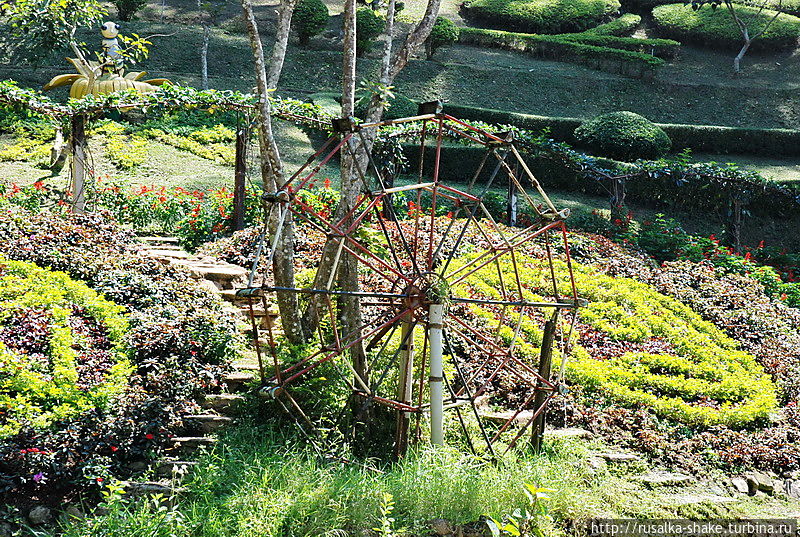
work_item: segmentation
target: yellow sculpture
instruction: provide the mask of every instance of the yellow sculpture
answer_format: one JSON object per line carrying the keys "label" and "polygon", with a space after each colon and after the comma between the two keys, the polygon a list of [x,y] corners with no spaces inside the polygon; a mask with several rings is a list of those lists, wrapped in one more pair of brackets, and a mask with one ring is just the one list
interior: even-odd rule
{"label": "yellow sculpture", "polygon": [[48,90],[71,84],[70,93],[71,98],[79,99],[89,94],[96,95],[107,94],[128,89],[134,89],[144,93],[154,91],[156,87],[165,83],[168,79],[158,79],[140,80],[147,72],[130,72],[126,74],[121,66],[119,47],[117,40],[119,26],[112,22],[107,22],[102,25],[103,45],[103,62],[96,62],[82,58],[66,58],[76,69],[77,73],[58,75],[45,85],[43,89]]}

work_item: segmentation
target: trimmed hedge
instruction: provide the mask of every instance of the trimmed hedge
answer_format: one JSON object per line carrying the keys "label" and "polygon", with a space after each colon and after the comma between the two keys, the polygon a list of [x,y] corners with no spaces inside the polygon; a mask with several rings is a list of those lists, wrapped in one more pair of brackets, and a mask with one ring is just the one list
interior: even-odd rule
{"label": "trimmed hedge", "polygon": [[[382,116],[384,120],[390,120],[413,116],[417,115],[418,109],[417,103],[406,97],[398,94],[393,98],[389,100],[389,104]],[[358,100],[355,104],[354,114],[357,118],[364,119],[371,96],[367,95]]]}
{"label": "trimmed hedge", "polygon": [[[762,129],[699,125],[671,124],[656,123],[671,138],[673,150],[691,149],[698,152],[741,154],[767,156],[800,156],[800,130],[782,129]],[[495,124],[512,125],[523,129],[539,132],[549,128],[549,136],[555,140],[577,145],[573,131],[584,121],[576,118],[541,116],[483,108],[462,106],[448,103],[445,111],[459,118]]]}
{"label": "trimmed hedge", "polygon": [[598,45],[592,43],[618,43],[626,38],[617,38],[605,36],[578,36],[574,35],[552,36],[518,33],[472,28],[462,28],[459,39],[461,43],[483,47],[520,51],[539,57],[582,64],[597,69],[620,74],[642,78],[651,78],[657,68],[664,64],[663,59],[644,53]]}
{"label": "trimmed hedge", "polygon": [[451,20],[445,17],[437,17],[434,25],[428,38],[425,42],[427,58],[430,59],[436,51],[443,46],[452,45],[458,41],[460,30]]}
{"label": "trimmed hedge", "polygon": [[330,17],[328,9],[323,0],[299,0],[293,13],[291,24],[298,34],[300,44],[304,46],[308,44],[310,38],[322,33],[326,27]]}
{"label": "trimmed hedge", "polygon": [[[706,6],[695,11],[685,4],[670,4],[656,7],[653,11],[654,26],[659,34],[686,42],[692,42],[713,48],[739,50],[743,42],[741,34],[730,14],[724,7],[713,9]],[[766,32],[753,42],[752,49],[769,51],[796,47],[800,36],[800,18],[791,15],[781,14],[769,27]],[[736,9],[742,16],[759,22],[748,24],[752,33],[761,28],[774,16],[775,11],[765,10],[760,13],[754,7],[740,6]]]}
{"label": "trimmed hedge", "polygon": [[629,37],[641,23],[641,16],[630,13],[625,13],[618,18],[612,21],[587,30],[585,34],[603,35],[621,37]]}
{"label": "trimmed hedge", "polygon": [[465,16],[489,27],[499,29],[533,33],[556,34],[566,32],[578,32],[588,29],[611,19],[621,6],[617,0],[468,0],[461,5]]}
{"label": "trimmed hedge", "polygon": [[671,147],[671,141],[663,130],[641,115],[626,111],[621,111],[601,115],[582,124],[575,132],[575,136],[580,143],[603,156],[625,161],[632,161],[640,159],[655,159],[660,158],[667,154]]}

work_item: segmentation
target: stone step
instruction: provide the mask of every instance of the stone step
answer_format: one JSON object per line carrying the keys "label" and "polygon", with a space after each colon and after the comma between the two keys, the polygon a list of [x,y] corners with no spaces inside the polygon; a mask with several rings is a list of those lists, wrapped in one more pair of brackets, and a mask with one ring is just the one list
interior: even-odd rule
{"label": "stone step", "polygon": [[632,453],[624,452],[607,452],[605,453],[600,453],[598,456],[603,459],[607,462],[612,463],[622,463],[639,461],[640,457]]}
{"label": "stone step", "polygon": [[251,314],[255,317],[268,317],[275,318],[279,317],[279,313],[277,309],[269,308],[271,309],[265,310],[259,306],[252,309],[252,314],[249,307],[245,306],[240,308],[241,313],[245,316],[250,316]]}
{"label": "stone step", "polygon": [[179,242],[179,238],[172,236],[142,236],[138,237],[139,242],[154,244],[173,244],[177,245]]}
{"label": "stone step", "polygon": [[199,449],[205,447],[211,447],[217,442],[216,438],[205,436],[197,436],[195,437],[176,437],[171,439],[172,448],[171,449],[175,451],[179,451],[182,453],[193,453]]}
{"label": "stone step", "polygon": [[257,361],[247,360],[247,361],[244,360],[240,361],[232,362],[231,367],[241,372],[257,372],[260,370],[259,365]]}
{"label": "stone step", "polygon": [[248,273],[245,269],[231,264],[204,264],[196,263],[189,265],[190,269],[204,278],[219,283],[230,283],[238,279],[246,278]]}
{"label": "stone step", "polygon": [[152,257],[171,259],[180,260],[188,260],[194,257],[193,254],[180,250],[179,250],[149,248],[144,250],[146,254]]}
{"label": "stone step", "polygon": [[154,464],[154,471],[156,476],[172,478],[177,476],[180,477],[184,476],[190,473],[199,463],[195,461],[171,460],[161,460]]}
{"label": "stone step", "polygon": [[144,482],[127,482],[121,484],[127,495],[132,496],[154,495],[159,494],[168,498],[185,491],[183,487],[177,487],[167,482],[154,481]]}
{"label": "stone step", "polygon": [[[494,412],[487,409],[479,409],[479,414],[481,418],[501,424],[503,424],[514,417],[515,411]],[[533,412],[529,410],[526,410],[519,413],[514,419],[514,423],[520,425],[524,425],[531,419]]]}
{"label": "stone step", "polygon": [[256,377],[256,375],[250,372],[242,370],[230,373],[223,378],[223,382],[226,384],[228,391],[233,392],[246,390],[248,384],[254,381]]}
{"label": "stone step", "polygon": [[246,400],[243,396],[234,394],[210,394],[205,396],[201,406],[207,409],[212,409],[222,413],[232,410]]}
{"label": "stone step", "polygon": [[557,429],[546,429],[544,433],[544,437],[555,438],[575,438],[584,439],[594,437],[593,433],[587,430],[579,428],[559,428]]}
{"label": "stone step", "polygon": [[217,414],[197,414],[195,415],[187,415],[183,417],[183,421],[188,425],[195,427],[204,433],[213,433],[233,423],[233,419],[229,417],[216,415]]}
{"label": "stone step", "polygon": [[642,475],[636,476],[632,479],[640,481],[651,488],[663,486],[683,486],[691,483],[695,480],[692,476],[680,473],[663,471],[655,471]]}

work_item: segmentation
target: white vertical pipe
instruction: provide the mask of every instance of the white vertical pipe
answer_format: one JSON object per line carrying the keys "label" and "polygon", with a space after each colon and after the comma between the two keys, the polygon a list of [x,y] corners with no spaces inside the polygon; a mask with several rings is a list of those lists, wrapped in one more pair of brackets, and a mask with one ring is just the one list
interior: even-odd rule
{"label": "white vertical pipe", "polygon": [[429,317],[428,330],[430,349],[430,371],[429,380],[430,402],[431,442],[435,445],[444,445],[443,414],[444,410],[443,387],[443,353],[442,334],[444,307],[442,304],[431,304],[429,310]]}

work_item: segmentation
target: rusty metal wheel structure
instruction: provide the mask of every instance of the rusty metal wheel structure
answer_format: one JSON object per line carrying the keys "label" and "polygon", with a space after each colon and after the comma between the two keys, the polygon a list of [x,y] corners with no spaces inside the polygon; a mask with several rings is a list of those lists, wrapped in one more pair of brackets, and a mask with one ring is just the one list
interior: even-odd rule
{"label": "rusty metal wheel structure", "polygon": [[[277,222],[273,236],[264,238],[247,287],[236,292],[266,309],[277,293],[296,293],[305,303],[315,300],[320,323],[314,341],[305,355],[288,359],[281,349],[274,322],[262,327],[252,318],[263,383],[262,393],[271,396],[295,421],[310,441],[322,451],[328,450],[326,434],[348,415],[379,405],[393,413],[393,451],[401,457],[410,443],[424,441],[442,445],[446,435],[461,434],[472,451],[493,458],[515,446],[532,427],[534,447],[541,442],[547,403],[564,389],[563,374],[579,301],[574,283],[565,221],[569,211],[556,208],[519,153],[516,142],[507,134],[494,134],[467,124],[426,103],[418,116],[364,126],[344,119],[334,121],[334,134],[277,192],[264,195]],[[334,245],[333,271],[320,271],[321,259],[305,260],[309,267],[292,288],[252,283],[258,264],[269,266],[280,229],[290,217]],[[299,193],[317,181],[321,167],[341,153],[355,155],[360,192],[351,211],[339,216],[316,209]],[[415,177],[396,185],[389,166],[381,166],[366,148],[365,128],[393,127],[406,140],[413,137],[420,147]],[[328,416],[326,426],[307,411],[296,390],[310,379],[332,377],[351,395],[339,414]],[[482,147],[485,153],[477,169],[465,170],[465,183],[447,184],[440,179],[441,157],[453,139]],[[531,299],[532,293],[522,286],[517,256],[536,240],[545,253],[541,271],[551,287],[546,298]],[[511,227],[499,224],[486,206],[487,196],[507,187],[511,197],[528,204],[535,217],[528,223]],[[537,363],[521,358],[516,351],[523,319],[541,326],[542,341]],[[488,422],[485,401],[499,381],[515,391],[514,406]],[[359,268],[359,290],[341,288],[335,275],[344,256],[352,256]],[[501,284],[492,295],[474,290],[468,283],[486,268],[496,267]],[[360,325],[347,331],[342,324],[338,302],[344,297],[359,301]],[[566,284],[557,280],[553,267],[556,249],[569,272]],[[475,305],[487,309],[493,319],[479,322],[469,312]],[[551,374],[551,352],[558,347],[559,364]],[[356,351],[367,367],[354,365]],[[450,214],[440,216],[445,206]]]}

